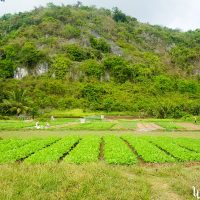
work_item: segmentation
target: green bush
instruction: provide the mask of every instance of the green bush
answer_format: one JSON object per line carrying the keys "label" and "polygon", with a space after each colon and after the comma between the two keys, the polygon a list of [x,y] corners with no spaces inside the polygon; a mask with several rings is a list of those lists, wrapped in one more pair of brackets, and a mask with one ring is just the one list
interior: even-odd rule
{"label": "green bush", "polygon": [[80,29],[77,28],[69,24],[67,24],[64,28],[62,32],[63,36],[69,39],[73,38],[77,38],[80,37],[81,33]]}
{"label": "green bush", "polygon": [[30,42],[26,42],[23,46],[19,54],[20,58],[20,62],[26,66],[31,68],[35,66],[42,60],[46,57],[45,56],[42,51],[38,50],[35,45],[35,44]]}
{"label": "green bush", "polygon": [[182,93],[184,93],[188,92],[194,94],[195,94],[200,91],[200,87],[198,83],[196,81],[192,80],[178,80],[177,86],[179,91]]}
{"label": "green bush", "polygon": [[105,72],[104,71],[102,64],[98,62],[95,60],[88,60],[82,63],[80,67],[84,74],[84,78],[85,76],[90,77],[94,77],[100,79],[101,75]]}
{"label": "green bush", "polygon": [[163,75],[159,75],[161,76],[156,76],[155,79],[155,88],[161,91],[162,92],[168,92],[173,90],[174,86],[174,84],[172,80],[170,80],[172,79],[168,77]]}
{"label": "green bush", "polygon": [[101,38],[97,38],[91,37],[90,40],[91,46],[95,49],[102,51],[104,53],[109,53],[111,51],[111,47],[110,46],[106,41],[105,39]]}
{"label": "green bush", "polygon": [[172,62],[182,68],[186,68],[190,66],[192,64],[193,64],[196,59],[198,55],[196,49],[189,48],[181,46],[177,46],[173,48],[170,53],[171,54]]}
{"label": "green bush", "polygon": [[114,8],[113,9],[113,19],[117,22],[126,22],[127,20],[127,18],[125,14],[116,7]]}
{"label": "green bush", "polygon": [[50,74],[53,76],[55,76],[55,78],[60,79],[65,79],[67,74],[69,71],[70,66],[72,66],[72,62],[67,58],[63,55],[57,55],[54,59],[52,65],[51,64]]}
{"label": "green bush", "polygon": [[84,60],[92,58],[92,54],[91,53],[88,49],[84,49],[78,45],[76,45],[72,44],[74,45],[68,45],[65,50],[66,50],[67,55],[68,55],[71,60],[80,62]]}

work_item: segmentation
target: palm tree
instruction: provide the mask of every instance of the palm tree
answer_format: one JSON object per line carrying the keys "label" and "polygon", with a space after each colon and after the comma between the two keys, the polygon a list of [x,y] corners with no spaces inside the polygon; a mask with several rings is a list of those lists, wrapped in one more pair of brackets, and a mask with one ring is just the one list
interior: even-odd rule
{"label": "palm tree", "polygon": [[10,99],[13,101],[21,103],[27,103],[27,95],[25,94],[27,94],[26,90],[22,89],[17,89],[11,92],[10,93]]}
{"label": "palm tree", "polygon": [[27,105],[28,101],[27,98],[26,91],[22,89],[17,89],[9,93],[9,99],[4,99],[3,102],[3,106],[6,110],[6,113],[17,114],[18,117],[20,114],[24,114],[28,112],[29,108]]}

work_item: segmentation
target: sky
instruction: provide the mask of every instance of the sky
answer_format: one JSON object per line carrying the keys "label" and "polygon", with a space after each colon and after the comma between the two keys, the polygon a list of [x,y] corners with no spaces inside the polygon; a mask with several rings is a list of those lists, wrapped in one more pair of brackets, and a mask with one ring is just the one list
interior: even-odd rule
{"label": "sky", "polygon": [[[155,25],[159,25],[166,26],[172,28],[176,28],[180,29],[184,31],[190,30],[194,30],[200,27],[200,0],[79,0],[85,5],[94,5],[97,7],[104,7],[110,9],[117,6],[121,10],[128,15],[132,16],[136,18],[140,21],[145,23],[149,23]],[[45,6],[49,2],[60,5],[61,4],[75,4],[78,0],[5,0],[5,2],[0,2],[0,16],[7,13],[13,13],[27,11],[39,6]]]}

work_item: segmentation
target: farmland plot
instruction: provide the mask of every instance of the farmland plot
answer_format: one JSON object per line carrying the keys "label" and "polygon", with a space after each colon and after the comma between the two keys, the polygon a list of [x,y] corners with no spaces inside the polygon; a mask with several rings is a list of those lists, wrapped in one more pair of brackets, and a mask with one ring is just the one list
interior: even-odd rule
{"label": "farmland plot", "polygon": [[75,135],[67,136],[61,139],[57,138],[35,139],[28,139],[24,140],[16,139],[10,139],[1,141],[0,146],[0,164],[7,163],[12,163],[20,160],[30,164],[39,163],[45,163],[61,161],[66,163],[74,163],[79,164],[92,162],[96,162],[100,159],[110,164],[122,164],[129,165],[137,163],[137,157],[147,163],[167,163],[183,161],[200,161],[200,140],[196,139],[184,138],[158,137],[125,135],[120,137],[112,135],[102,136],[84,136],[80,137]]}
{"label": "farmland plot", "polygon": [[124,141],[119,138],[120,137],[112,136],[105,136],[104,139],[105,146],[104,147],[104,157],[106,162],[112,164],[133,164],[137,162],[136,156],[135,156],[131,150]]}
{"label": "farmland plot", "polygon": [[0,142],[0,146],[8,143],[13,140],[11,139],[1,139]]}
{"label": "farmland plot", "polygon": [[160,138],[150,138],[146,140],[148,140],[152,142],[152,143],[156,145],[160,148],[168,153],[180,161],[200,161],[200,153],[198,153],[194,152],[182,147],[177,144],[176,143],[172,138],[168,138],[162,137]]}
{"label": "farmland plot", "polygon": [[10,141],[3,144],[0,144],[0,151],[1,153],[5,152],[9,150],[13,150],[18,148],[26,144],[32,140],[10,140]]}
{"label": "farmland plot", "polygon": [[60,159],[64,154],[69,152],[74,145],[78,142],[80,138],[77,136],[69,136],[62,139],[48,147],[41,150],[32,155],[26,159],[25,160],[26,163],[44,163],[56,161]]}
{"label": "farmland plot", "polygon": [[59,139],[57,138],[47,138],[49,139],[36,140],[36,141],[34,140],[27,144],[19,148],[7,151],[6,153],[2,152],[0,154],[0,163],[9,163],[14,162],[21,159],[25,158],[33,153],[34,153],[39,150],[57,141]]}
{"label": "farmland plot", "polygon": [[180,146],[188,149],[192,151],[194,151],[198,153],[200,153],[200,140],[194,139],[183,138],[179,138],[174,141]]}
{"label": "farmland plot", "polygon": [[175,162],[175,159],[151,143],[141,138],[132,136],[123,136],[122,138],[128,142],[135,150],[140,157],[146,162],[157,163],[174,162]]}
{"label": "farmland plot", "polygon": [[76,163],[78,164],[83,163],[94,162],[98,161],[98,159],[100,152],[100,148],[101,138],[97,136],[85,136],[76,147],[76,148],[71,151],[64,159],[65,162],[72,163]]}

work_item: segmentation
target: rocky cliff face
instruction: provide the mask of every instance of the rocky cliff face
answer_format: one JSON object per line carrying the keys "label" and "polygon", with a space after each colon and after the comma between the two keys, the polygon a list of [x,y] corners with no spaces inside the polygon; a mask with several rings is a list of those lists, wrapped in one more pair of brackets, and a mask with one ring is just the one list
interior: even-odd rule
{"label": "rocky cliff face", "polygon": [[29,73],[27,69],[28,68],[23,67],[19,67],[15,70],[14,74],[14,78],[17,79],[21,79],[26,76],[30,74]]}
{"label": "rocky cliff face", "polygon": [[27,67],[21,66],[17,67],[17,68],[14,73],[14,78],[17,79],[22,79],[22,78],[30,75],[33,76],[40,76],[46,73],[47,73],[49,68],[48,63],[42,63],[38,65],[33,69],[28,69]]}

